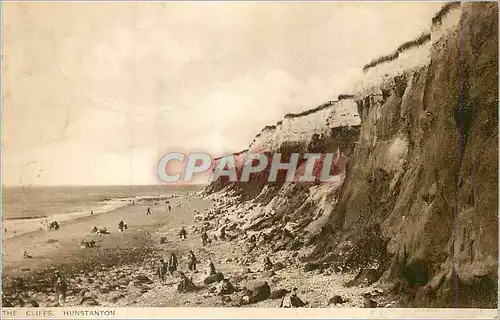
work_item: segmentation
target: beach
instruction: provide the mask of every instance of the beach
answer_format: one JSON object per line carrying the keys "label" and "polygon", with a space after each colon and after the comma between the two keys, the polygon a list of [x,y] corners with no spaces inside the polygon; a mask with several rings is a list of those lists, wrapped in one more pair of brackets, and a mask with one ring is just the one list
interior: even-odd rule
{"label": "beach", "polygon": [[[240,307],[246,289],[266,281],[274,292],[298,288],[301,297],[307,301],[309,307],[326,307],[331,296],[340,295],[345,301],[335,307],[361,307],[363,303],[362,293],[378,291],[371,285],[347,287],[343,285],[356,276],[351,273],[334,273],[323,270],[305,270],[303,259],[310,249],[272,251],[269,243],[251,247],[241,231],[246,221],[242,213],[247,212],[252,216],[259,209],[244,203],[240,205],[236,200],[227,202],[224,196],[202,197],[198,194],[174,195],[168,200],[147,199],[101,214],[90,215],[62,223],[59,230],[39,230],[5,240],[3,244],[4,284],[4,306],[59,306],[52,286],[53,276],[56,270],[62,273],[67,281],[69,288],[65,306],[97,305],[103,306],[174,307]],[[166,284],[161,284],[156,275],[156,268],[161,257],[167,260],[172,251],[178,256],[180,270],[185,271],[197,287],[194,292],[177,293],[178,276],[167,276]],[[205,284],[207,261],[211,258],[218,272],[222,273],[239,290],[231,295],[219,295],[216,291],[217,283]],[[221,231],[217,226],[229,221],[225,216],[212,216],[213,211],[222,208],[237,212],[239,226],[229,222],[228,238],[214,240]],[[200,235],[201,225],[207,225],[207,214],[210,218],[208,223],[211,242],[203,247]],[[274,298],[247,305],[251,307],[279,307],[280,299]],[[188,273],[188,253],[192,249],[199,262],[197,271]],[[263,271],[262,263],[265,256],[270,256],[277,267],[270,271]],[[106,226],[110,234],[97,235],[91,232],[94,226]],[[82,239],[94,239],[97,245],[94,249],[81,246]],[[179,239],[179,231],[183,225],[189,234],[186,239]],[[118,229],[119,220],[125,221],[128,228],[121,233]],[[169,201],[173,212],[168,213],[165,201]],[[29,252],[30,258],[23,256],[24,251]],[[153,214],[145,215],[149,207]],[[166,243],[159,242],[162,237],[166,238]]]}
{"label": "beach", "polygon": [[[100,238],[101,248],[113,248],[121,243],[129,241],[129,238],[144,238],[147,233],[154,233],[158,225],[187,223],[192,215],[192,211],[186,209],[186,206],[179,208],[172,214],[168,215],[165,208],[165,200],[160,204],[158,200],[137,202],[134,206],[130,203],[123,207],[105,213],[90,215],[63,222],[59,230],[38,230],[3,240],[3,263],[4,273],[17,272],[21,269],[35,269],[56,262],[61,256],[66,260],[86,254],[80,247],[80,243],[84,238],[93,236],[91,232],[94,226],[106,226],[110,232],[110,234]],[[118,232],[118,223],[121,219],[128,224],[129,229],[123,233]],[[146,211],[149,206],[154,214],[146,217]],[[25,251],[34,258],[26,259],[23,255]],[[179,203],[184,203],[185,199],[180,198]],[[35,226],[37,221],[32,222]]]}

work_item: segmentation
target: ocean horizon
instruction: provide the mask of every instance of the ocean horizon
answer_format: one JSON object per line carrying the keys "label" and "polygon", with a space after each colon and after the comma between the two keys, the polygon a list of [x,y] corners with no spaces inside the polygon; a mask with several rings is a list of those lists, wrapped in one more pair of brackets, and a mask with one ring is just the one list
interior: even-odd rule
{"label": "ocean horizon", "polygon": [[75,185],[65,186],[2,186],[2,216],[3,220],[42,219],[47,219],[58,215],[90,213],[91,209],[94,213],[100,213],[111,210],[115,207],[121,207],[120,203],[131,201],[136,198],[151,196],[162,196],[174,194],[180,194],[200,190],[204,185],[200,184],[164,185],[95,185],[79,186]]}

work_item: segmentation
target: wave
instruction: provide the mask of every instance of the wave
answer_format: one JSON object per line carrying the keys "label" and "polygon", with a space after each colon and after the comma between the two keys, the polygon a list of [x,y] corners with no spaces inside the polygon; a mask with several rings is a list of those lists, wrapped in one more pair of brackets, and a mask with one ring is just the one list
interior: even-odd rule
{"label": "wave", "polygon": [[48,216],[44,215],[37,215],[33,216],[17,216],[7,217],[3,217],[4,220],[26,220],[39,219],[48,218]]}

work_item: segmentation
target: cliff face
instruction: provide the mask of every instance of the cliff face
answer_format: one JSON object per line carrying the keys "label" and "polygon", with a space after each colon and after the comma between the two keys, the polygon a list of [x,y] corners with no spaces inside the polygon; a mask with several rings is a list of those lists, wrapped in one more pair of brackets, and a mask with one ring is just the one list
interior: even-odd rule
{"label": "cliff face", "polygon": [[341,100],[328,102],[316,108],[296,114],[289,114],[285,115],[284,119],[273,126],[266,126],[255,138],[249,148],[249,152],[271,152],[279,150],[288,146],[296,146],[298,152],[305,152],[314,135],[325,136],[329,135],[333,128],[349,126],[360,126],[360,121],[356,104],[351,96],[347,98],[340,96]]}
{"label": "cliff face", "polygon": [[[394,293],[406,293],[411,304],[433,304],[437,306],[495,307],[497,299],[498,216],[498,11],[496,3],[449,3],[435,15],[429,33],[399,47],[394,53],[373,61],[364,67],[364,76],[353,90],[354,96],[326,104],[301,115],[287,115],[281,124],[265,129],[250,146],[249,152],[303,152],[309,150],[338,153],[334,165],[338,179],[327,183],[308,185],[289,183],[266,184],[261,176],[251,197],[243,197],[267,205],[266,211],[271,213],[268,226],[286,216],[298,225],[297,232],[303,236],[304,242],[315,245],[311,259],[342,269],[372,269],[372,281],[378,281]],[[239,189],[237,193],[244,195],[244,189]],[[226,184],[227,189],[235,188]]]}

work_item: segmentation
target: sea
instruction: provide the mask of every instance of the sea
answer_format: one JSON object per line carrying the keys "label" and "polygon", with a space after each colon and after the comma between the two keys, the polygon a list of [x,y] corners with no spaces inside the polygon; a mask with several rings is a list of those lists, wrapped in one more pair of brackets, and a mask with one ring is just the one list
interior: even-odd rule
{"label": "sea", "polygon": [[[142,198],[167,196],[172,195],[180,195],[201,190],[202,186],[196,185],[173,186],[159,185],[152,185],[146,186],[43,186],[2,187],[2,238],[8,238],[32,231],[34,227],[38,228],[42,225],[52,221],[65,221],[89,215],[91,211],[95,214],[102,214],[127,205],[132,201],[136,201]],[[32,228],[26,228],[27,221]]]}

